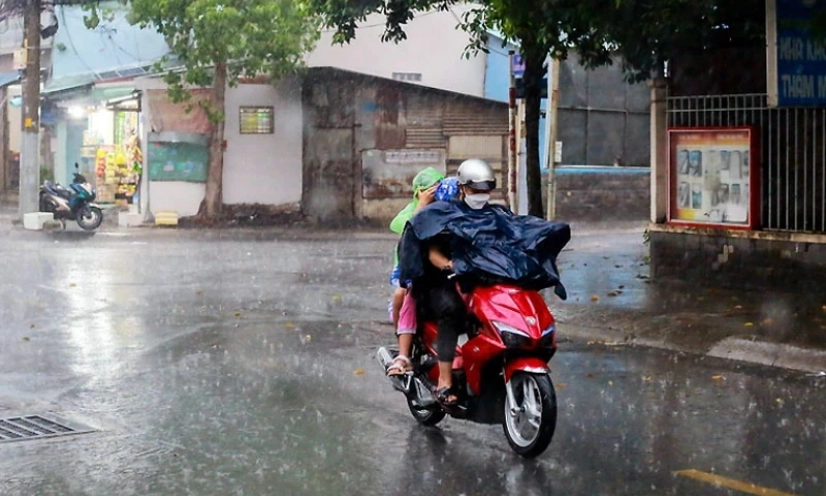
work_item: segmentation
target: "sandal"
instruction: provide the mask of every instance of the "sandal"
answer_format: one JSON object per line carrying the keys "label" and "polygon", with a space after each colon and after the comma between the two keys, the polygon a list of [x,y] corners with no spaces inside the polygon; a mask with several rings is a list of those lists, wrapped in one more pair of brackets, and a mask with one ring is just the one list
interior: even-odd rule
{"label": "sandal", "polygon": [[453,393],[452,387],[444,387],[436,390],[435,394],[437,401],[442,407],[449,408],[455,407],[458,403],[458,398],[454,392]]}
{"label": "sandal", "polygon": [[386,375],[389,377],[397,377],[402,376],[413,370],[412,369],[412,363],[408,357],[404,355],[397,355],[393,360],[386,370]]}

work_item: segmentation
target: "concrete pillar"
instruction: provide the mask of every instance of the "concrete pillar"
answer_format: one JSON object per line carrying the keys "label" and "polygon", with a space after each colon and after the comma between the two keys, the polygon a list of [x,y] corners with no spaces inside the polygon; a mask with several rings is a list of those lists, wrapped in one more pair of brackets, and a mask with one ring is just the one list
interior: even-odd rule
{"label": "concrete pillar", "polygon": [[9,142],[8,121],[8,88],[3,86],[0,90],[0,193],[3,193],[11,187],[9,179],[10,179],[9,168],[8,164],[9,160],[8,146]]}
{"label": "concrete pillar", "polygon": [[649,85],[651,92],[650,119],[651,175],[651,214],[650,222],[655,223],[665,223],[667,215],[668,190],[667,177],[668,158],[667,141],[667,81],[662,78],[649,81]]}

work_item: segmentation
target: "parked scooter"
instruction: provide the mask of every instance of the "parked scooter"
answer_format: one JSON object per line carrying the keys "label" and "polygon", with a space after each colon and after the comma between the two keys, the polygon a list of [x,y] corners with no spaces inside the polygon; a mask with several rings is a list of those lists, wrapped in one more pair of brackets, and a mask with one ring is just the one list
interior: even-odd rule
{"label": "parked scooter", "polygon": [[[486,424],[501,424],[511,448],[520,455],[530,458],[540,455],[549,445],[554,434],[557,416],[557,401],[548,363],[556,351],[555,321],[540,293],[508,285],[477,287],[470,296],[468,306],[471,322],[466,343],[459,345],[453,365],[453,389],[459,397],[458,406],[445,409],[438,403],[433,391],[439,376],[438,362],[435,347],[438,326],[433,321],[420,324],[411,355],[413,372],[389,380],[394,388],[405,394],[410,412],[423,425],[437,425],[446,415]],[[376,356],[384,371],[391,364],[397,352],[380,347]]]}
{"label": "parked scooter", "polygon": [[55,220],[61,221],[65,229],[66,221],[75,220],[82,229],[92,231],[98,228],[103,220],[102,210],[93,202],[96,198],[97,191],[79,171],[79,166],[76,162],[73,182],[67,188],[59,184],[46,180],[40,188],[39,205],[40,212],[52,213]]}

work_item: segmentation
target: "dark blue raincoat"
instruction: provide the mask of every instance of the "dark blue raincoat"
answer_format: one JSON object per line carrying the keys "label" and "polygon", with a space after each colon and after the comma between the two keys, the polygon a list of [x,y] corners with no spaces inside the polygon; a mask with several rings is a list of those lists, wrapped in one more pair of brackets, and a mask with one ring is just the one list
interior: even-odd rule
{"label": "dark blue raincoat", "polygon": [[424,208],[408,222],[400,243],[400,262],[401,280],[407,284],[425,275],[428,242],[437,236],[446,234],[455,273],[459,276],[460,281],[491,281],[511,283],[523,288],[537,290],[554,287],[557,295],[563,300],[567,298],[566,290],[561,283],[555,260],[572,236],[568,224],[545,221],[536,217],[515,215],[503,207],[491,204],[480,210],[471,209],[463,202],[453,201],[434,203]]}

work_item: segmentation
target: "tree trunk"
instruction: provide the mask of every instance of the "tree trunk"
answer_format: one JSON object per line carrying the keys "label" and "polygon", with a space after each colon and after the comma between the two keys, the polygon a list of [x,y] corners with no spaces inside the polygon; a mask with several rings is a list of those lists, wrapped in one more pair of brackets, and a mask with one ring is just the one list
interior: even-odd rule
{"label": "tree trunk", "polygon": [[215,218],[220,215],[223,204],[223,148],[225,121],[224,117],[225,105],[225,96],[227,77],[227,67],[225,62],[218,62],[215,66],[213,85],[215,110],[221,116],[213,124],[211,133],[209,154],[210,160],[206,185],[205,197],[199,209],[198,216],[204,218]]}
{"label": "tree trunk", "polygon": [[524,77],[525,91],[525,118],[526,140],[526,159],[528,210],[529,215],[544,218],[544,213],[542,201],[542,189],[541,178],[539,125],[541,113],[541,94],[543,79],[546,72],[545,65],[547,51],[523,41],[522,46],[525,65]]}

